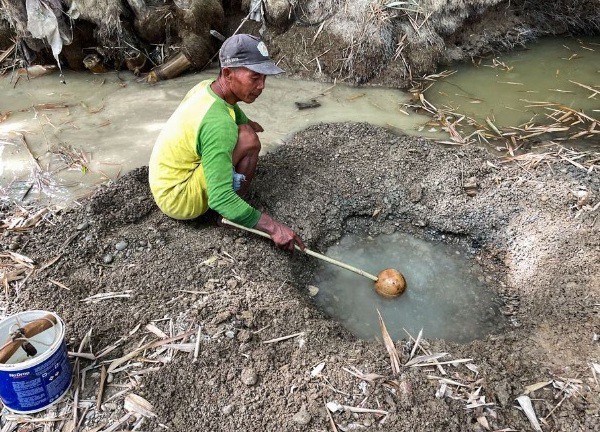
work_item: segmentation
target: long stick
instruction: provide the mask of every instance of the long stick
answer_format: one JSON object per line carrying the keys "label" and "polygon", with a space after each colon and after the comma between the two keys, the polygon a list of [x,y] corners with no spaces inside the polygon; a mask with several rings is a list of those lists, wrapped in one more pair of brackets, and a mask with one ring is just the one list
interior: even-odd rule
{"label": "long stick", "polygon": [[[335,265],[348,270],[372,280],[376,282],[379,278],[362,270],[349,265],[313,251],[307,248],[304,248],[303,252],[314,257]],[[259,235],[266,238],[271,238],[269,234],[252,228],[248,228],[223,218],[222,223]],[[298,245],[294,245],[296,249],[302,251]]]}

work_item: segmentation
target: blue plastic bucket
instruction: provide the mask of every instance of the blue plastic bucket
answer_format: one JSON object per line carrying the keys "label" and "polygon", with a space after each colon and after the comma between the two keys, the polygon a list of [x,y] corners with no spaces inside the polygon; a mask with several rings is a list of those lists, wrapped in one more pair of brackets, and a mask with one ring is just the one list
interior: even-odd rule
{"label": "blue plastic bucket", "polygon": [[50,314],[56,318],[56,324],[50,328],[30,338],[29,342],[36,348],[38,354],[29,358],[21,347],[6,363],[0,365],[0,398],[6,407],[14,412],[24,414],[34,413],[42,410],[61,399],[69,389],[72,379],[72,369],[67,357],[67,350],[65,340],[65,327],[63,321],[54,313],[45,311],[36,310],[18,313],[8,317],[0,322],[0,344],[10,340],[10,332],[30,322]]}

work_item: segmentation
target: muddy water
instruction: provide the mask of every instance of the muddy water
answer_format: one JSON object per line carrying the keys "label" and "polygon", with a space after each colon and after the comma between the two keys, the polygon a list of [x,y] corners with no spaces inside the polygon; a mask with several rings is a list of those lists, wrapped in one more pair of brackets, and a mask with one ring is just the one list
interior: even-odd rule
{"label": "muddy water", "polygon": [[485,125],[487,117],[499,128],[518,126],[533,119],[538,125],[551,122],[544,116],[550,113],[547,108],[531,106],[536,102],[545,102],[556,103],[584,112],[588,115],[596,118],[600,117],[600,95],[580,85],[587,86],[600,92],[600,37],[582,39],[550,38],[531,43],[527,49],[500,55],[494,58],[487,58],[472,64],[452,65],[451,70],[457,70],[454,74],[435,83],[425,94],[426,98],[438,108],[446,108],[473,118],[480,124]]}
{"label": "muddy water", "polygon": [[415,337],[422,328],[426,338],[440,338],[465,343],[502,330],[505,320],[499,309],[501,302],[490,286],[494,278],[485,274],[480,266],[463,249],[441,243],[428,242],[406,234],[397,233],[373,238],[363,238],[353,235],[346,236],[327,251],[327,255],[355,266],[375,275],[385,268],[395,268],[403,274],[407,282],[407,289],[403,295],[394,299],[386,299],[375,293],[371,281],[346,270],[325,264],[315,278],[314,285],[320,288],[314,300],[328,315],[339,321],[359,338],[370,339],[381,337],[377,313],[378,309],[393,340],[407,337],[404,328]]}
{"label": "muddy water", "polygon": [[[89,194],[92,186],[117,178],[132,169],[147,164],[153,143],[162,126],[187,91],[200,80],[216,76],[216,70],[199,74],[193,74],[151,86],[141,82],[131,75],[111,73],[100,75],[68,72],[63,85],[57,72],[30,80],[23,76],[15,83],[10,74],[0,78],[0,197],[8,197],[17,201],[39,199],[44,203],[67,204],[72,200]],[[544,122],[545,108],[532,108],[532,101],[558,103],[581,110],[594,117],[600,116],[599,95],[575,83],[597,89],[600,38],[572,39],[553,38],[531,44],[530,49],[483,60],[476,65],[456,65],[457,73],[437,83],[426,92],[426,96],[435,106],[448,108],[472,117],[482,125],[488,117],[499,128],[519,125],[534,118],[538,124]],[[252,105],[242,105],[248,115],[265,127],[262,137],[265,152],[274,149],[291,133],[317,122],[363,121],[410,134],[446,139],[434,128],[424,126],[429,118],[412,113],[408,116],[401,107],[409,100],[405,92],[382,88],[359,88],[269,77],[264,94]],[[299,110],[294,103],[315,100],[322,104],[318,108]]]}
{"label": "muddy water", "polygon": [[[187,91],[200,80],[215,77],[216,70],[199,74],[189,75],[152,86],[139,82],[132,75],[111,73],[98,75],[71,72],[66,74],[64,85],[56,73],[29,80],[21,76],[15,87],[9,76],[0,78],[0,114],[11,111],[9,118],[0,124],[0,194],[19,200],[25,195],[28,199],[47,198],[56,203],[89,194],[91,185],[113,179],[136,167],[147,164],[153,143],[161,128]],[[416,131],[428,118],[414,114],[406,115],[400,107],[408,100],[407,94],[397,90],[378,88],[360,88],[269,77],[265,91],[253,105],[240,104],[249,116],[263,125],[265,131],[261,136],[265,152],[274,149],[291,133],[318,122],[363,121],[411,134],[422,133]],[[317,108],[299,110],[294,102],[308,102],[314,99],[322,105]]]}

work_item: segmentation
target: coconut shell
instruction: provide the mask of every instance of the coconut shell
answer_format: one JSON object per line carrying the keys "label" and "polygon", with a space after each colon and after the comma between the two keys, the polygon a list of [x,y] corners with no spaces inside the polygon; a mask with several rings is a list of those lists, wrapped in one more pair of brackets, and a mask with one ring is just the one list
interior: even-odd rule
{"label": "coconut shell", "polygon": [[406,281],[401,273],[394,269],[386,269],[378,274],[378,279],[375,283],[375,289],[377,293],[385,297],[396,297],[404,293],[406,286]]}

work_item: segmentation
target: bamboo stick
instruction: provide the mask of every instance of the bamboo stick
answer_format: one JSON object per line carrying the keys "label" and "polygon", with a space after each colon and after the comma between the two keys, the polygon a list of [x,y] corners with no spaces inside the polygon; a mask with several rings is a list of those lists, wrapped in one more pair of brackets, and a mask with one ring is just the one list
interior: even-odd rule
{"label": "bamboo stick", "polygon": [[[362,270],[339,261],[316,252],[306,248],[303,250],[299,248],[299,246],[295,245],[295,248],[309,255],[348,270],[372,280],[376,282],[379,278]],[[248,228],[223,218],[222,223],[259,235],[266,238],[271,238],[269,234],[252,228]]]}

